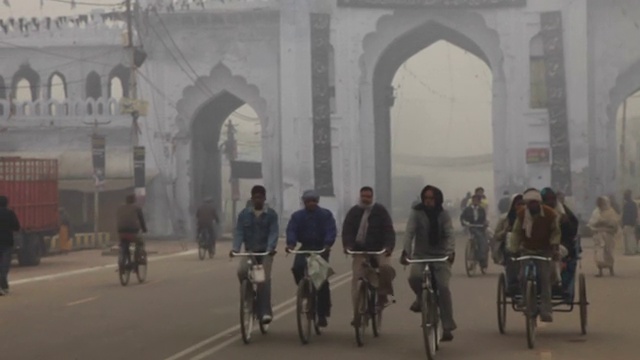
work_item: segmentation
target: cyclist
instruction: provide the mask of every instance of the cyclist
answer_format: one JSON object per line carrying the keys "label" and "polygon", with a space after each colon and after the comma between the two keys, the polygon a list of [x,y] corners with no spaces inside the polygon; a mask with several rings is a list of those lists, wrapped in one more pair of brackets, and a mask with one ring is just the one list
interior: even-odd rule
{"label": "cyclist", "polygon": [[[336,224],[333,214],[329,210],[322,208],[318,205],[320,198],[319,194],[313,190],[304,191],[302,198],[304,204],[304,208],[292,214],[287,227],[287,248],[293,250],[299,242],[301,245],[300,250],[320,250],[325,249],[325,252],[321,255],[325,260],[329,261],[329,252],[335,241],[337,233]],[[326,280],[317,292],[318,300],[317,308],[318,316],[318,327],[327,327],[327,319],[330,315],[331,301],[329,284]],[[300,282],[304,276],[307,256],[303,254],[297,254],[294,260],[292,271],[296,285]]]}
{"label": "cyclist", "polygon": [[[446,263],[435,263],[431,265],[439,295],[439,304],[443,329],[442,341],[453,341],[453,332],[457,327],[453,317],[452,297],[449,286],[451,275],[451,266],[455,257],[455,242],[451,217],[447,211],[442,207],[444,197],[440,189],[430,185],[424,188],[421,193],[422,203],[415,206],[410,215],[404,238],[404,247],[400,262],[404,265],[408,265],[406,259],[410,256],[415,259],[422,259],[449,256],[450,261]],[[409,309],[414,312],[421,312],[420,296],[422,291],[422,280],[424,265],[414,264],[411,268],[409,280],[409,285],[416,295],[416,299]]]}
{"label": "cyclist", "polygon": [[216,237],[215,225],[219,223],[219,218],[215,209],[213,205],[213,199],[210,197],[204,199],[204,203],[199,207],[196,213],[197,226],[198,234],[206,233],[208,235],[209,247],[211,245],[212,253],[215,254]]}
{"label": "cyclist", "polygon": [[517,194],[512,197],[509,211],[499,220],[494,232],[493,245],[493,258],[495,263],[505,267],[507,279],[508,292],[512,294],[517,293],[519,264],[511,260],[512,255],[507,250],[507,239],[512,231],[516,220],[518,211],[525,207],[522,194]]}
{"label": "cyclist", "polygon": [[[117,227],[120,239],[120,244],[121,254],[126,254],[129,250],[129,244],[131,241],[135,242],[135,255],[139,254],[140,250],[144,248],[144,243],[139,234],[147,232],[146,224],[142,210],[136,203],[136,198],[134,194],[126,195],[125,203],[118,208],[116,216],[117,222]],[[119,261],[124,262],[124,256]]]}
{"label": "cyclist", "polygon": [[[277,212],[266,205],[266,190],[263,186],[257,185],[251,189],[251,196],[252,206],[242,210],[238,216],[230,257],[235,253],[240,252],[243,245],[247,252],[269,252],[269,255],[256,260],[264,266],[266,281],[258,286],[257,294],[258,298],[258,307],[257,311],[258,317],[263,324],[269,324],[272,320],[271,293],[271,273],[273,258],[276,252],[279,230]],[[238,269],[238,276],[240,281],[244,280],[248,271],[248,258],[244,258]]]}
{"label": "cyclist", "polygon": [[[557,212],[552,208],[542,204],[542,196],[537,189],[530,188],[524,192],[523,197],[526,207],[518,211],[516,221],[513,227],[512,238],[509,249],[510,253],[519,253],[523,255],[535,255],[548,257],[559,258],[559,248],[561,240],[561,234]],[[551,283],[552,268],[549,261],[533,260],[536,264],[540,287],[540,296],[541,300],[540,317],[542,322],[552,322]],[[520,277],[521,285],[524,286],[524,267],[521,265]]]}
{"label": "cyclist", "polygon": [[[481,206],[482,196],[477,194],[472,197],[472,204],[464,210],[460,217],[461,224],[465,227],[467,227],[472,238],[476,243],[476,252],[475,256],[481,267],[484,271],[488,266],[488,243],[486,235],[486,228],[488,225],[486,210]],[[476,226],[480,225],[484,227],[468,227],[470,225]]]}
{"label": "cyclist", "polygon": [[[480,196],[481,198],[480,206],[481,206],[486,210],[484,211],[488,211],[489,207],[489,204],[487,198],[485,194],[485,191],[483,187],[477,187],[474,192],[474,196]],[[470,197],[472,198],[468,200],[467,206],[471,206],[473,201],[473,197]]]}
{"label": "cyclist", "polygon": [[[360,199],[359,204],[351,208],[347,214],[343,223],[342,236],[344,250],[359,251],[369,251],[374,252],[385,250],[385,254],[373,257],[379,268],[378,304],[382,307],[387,305],[389,295],[393,295],[393,288],[392,283],[395,276],[395,270],[390,264],[390,257],[395,246],[395,231],[390,214],[383,205],[374,202],[374,190],[370,187],[366,186],[360,189]],[[352,298],[354,307],[358,296],[357,281],[368,274],[365,265],[368,259],[363,255],[354,255],[352,263]]]}

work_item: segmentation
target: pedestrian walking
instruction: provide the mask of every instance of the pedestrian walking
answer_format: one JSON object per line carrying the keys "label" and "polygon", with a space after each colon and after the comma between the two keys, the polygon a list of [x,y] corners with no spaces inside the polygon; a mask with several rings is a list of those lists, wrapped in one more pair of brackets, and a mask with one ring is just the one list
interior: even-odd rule
{"label": "pedestrian walking", "polygon": [[8,208],[9,202],[8,198],[5,196],[0,196],[0,296],[7,295],[9,290],[8,277],[12,258],[14,242],[14,232],[20,231],[20,223],[15,213]]}
{"label": "pedestrian walking", "polygon": [[624,203],[622,217],[622,221],[624,241],[625,249],[624,254],[629,256],[638,254],[636,235],[635,233],[638,223],[638,207],[636,203],[633,199],[631,189],[624,192]]}

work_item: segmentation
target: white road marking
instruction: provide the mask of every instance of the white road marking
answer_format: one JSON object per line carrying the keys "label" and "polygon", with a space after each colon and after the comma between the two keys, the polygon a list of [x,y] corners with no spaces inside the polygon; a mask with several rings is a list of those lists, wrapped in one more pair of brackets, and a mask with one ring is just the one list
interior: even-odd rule
{"label": "white road marking", "polygon": [[[220,339],[228,336],[240,330],[240,325],[238,324],[204,340],[174,355],[165,359],[166,360],[177,360],[185,356],[198,350],[203,347]],[[333,283],[331,287],[333,289],[345,284],[344,283],[351,281],[351,272],[347,272],[331,279]],[[197,356],[207,356],[214,352],[216,352],[239,339],[239,335],[236,335],[208,351]],[[273,311],[276,312],[296,302],[296,297],[293,297],[273,307]],[[278,319],[286,315],[295,310],[295,306],[293,306],[274,316],[274,320]],[[212,353],[211,351],[215,349]]]}
{"label": "white road marking", "polygon": [[83,299],[72,302],[66,304],[66,306],[72,306],[81,304],[93,301],[97,299],[99,297],[92,297],[84,299]]}
{"label": "white road marking", "polygon": [[[55,280],[72,276],[95,272],[108,269],[113,269],[117,267],[117,264],[110,264],[106,265],[81,269],[55,274],[40,276],[18,280],[10,282],[10,285],[13,286],[36,282],[45,281]],[[183,252],[161,256],[153,257],[148,258],[149,262],[153,262],[158,261],[195,254],[197,250],[192,250]]]}
{"label": "white road marking", "polygon": [[[237,342],[241,339],[241,335],[237,335],[198,355],[191,358],[190,360],[201,360],[223,349],[232,344]],[[274,316],[273,321],[277,320],[295,311],[297,306],[292,306]],[[348,277],[336,283],[332,284],[331,288],[332,290],[343,285],[351,282],[351,278]],[[254,332],[258,332],[258,329],[255,329]]]}

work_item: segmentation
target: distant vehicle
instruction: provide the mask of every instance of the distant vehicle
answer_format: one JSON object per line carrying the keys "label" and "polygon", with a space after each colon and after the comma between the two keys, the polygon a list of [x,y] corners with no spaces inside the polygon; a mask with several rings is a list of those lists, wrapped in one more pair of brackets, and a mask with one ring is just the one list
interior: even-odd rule
{"label": "distant vehicle", "polygon": [[59,232],[58,165],[58,161],[50,159],[29,159],[17,157],[0,157],[0,194],[9,197],[9,207],[17,213],[22,229],[15,235],[15,251],[17,255],[18,261],[21,266],[35,266],[40,264],[41,257],[46,254],[47,250],[45,243],[45,237],[51,237]]}

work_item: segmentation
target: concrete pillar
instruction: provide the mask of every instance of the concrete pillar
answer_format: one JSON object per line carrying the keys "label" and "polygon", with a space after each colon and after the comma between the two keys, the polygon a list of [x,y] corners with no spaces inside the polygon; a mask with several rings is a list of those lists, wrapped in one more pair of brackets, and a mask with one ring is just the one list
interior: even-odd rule
{"label": "concrete pillar", "polygon": [[311,68],[310,45],[310,8],[308,2],[295,0],[282,0],[280,11],[280,95],[280,131],[282,142],[282,176],[284,184],[283,191],[283,223],[288,219],[291,213],[299,208],[301,192],[305,189],[313,187],[313,137],[311,99]]}

